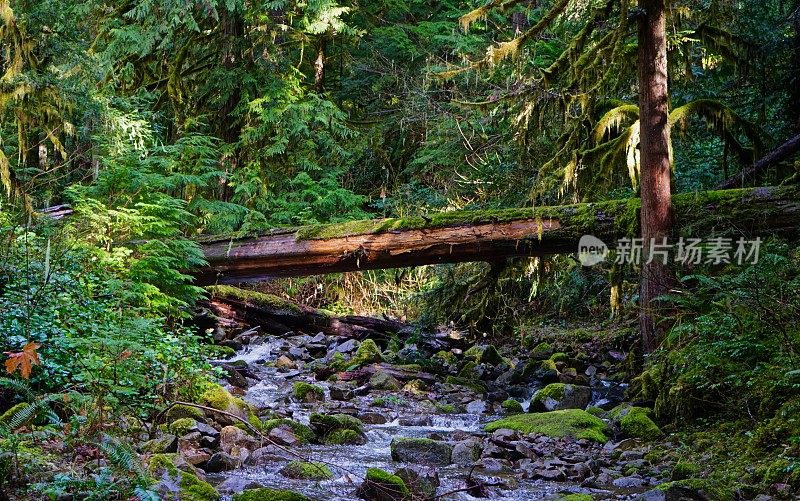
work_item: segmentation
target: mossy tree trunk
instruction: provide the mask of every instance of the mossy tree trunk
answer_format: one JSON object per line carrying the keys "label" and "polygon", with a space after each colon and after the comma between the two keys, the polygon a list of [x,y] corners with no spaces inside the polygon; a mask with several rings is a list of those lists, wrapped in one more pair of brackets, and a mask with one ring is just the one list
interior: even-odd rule
{"label": "mossy tree trunk", "polygon": [[659,316],[657,298],[668,292],[675,280],[670,266],[659,259],[650,259],[652,247],[671,237],[672,223],[670,142],[668,122],[669,111],[666,39],[666,17],[665,0],[640,0],[639,5],[644,12],[639,29],[639,102],[641,127],[640,140],[641,190],[641,225],[643,244],[643,259],[640,282],[640,328],[643,351],[649,352],[655,349],[660,341]]}

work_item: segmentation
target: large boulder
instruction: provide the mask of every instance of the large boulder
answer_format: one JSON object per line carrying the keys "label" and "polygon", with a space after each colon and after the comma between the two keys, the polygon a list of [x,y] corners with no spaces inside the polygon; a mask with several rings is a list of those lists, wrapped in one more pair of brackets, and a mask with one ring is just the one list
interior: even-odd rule
{"label": "large boulder", "polygon": [[506,429],[518,431],[527,434],[534,433],[556,438],[571,437],[578,439],[586,439],[604,444],[607,440],[607,427],[604,421],[599,418],[579,409],[567,409],[541,413],[519,414],[507,417],[487,424],[484,429],[490,433],[500,429]]}
{"label": "large boulder", "polygon": [[418,466],[411,466],[396,470],[394,475],[400,477],[409,488],[414,496],[423,499],[429,499],[435,497],[440,483],[439,477],[436,469],[428,467]]}
{"label": "large boulder", "polygon": [[585,409],[591,401],[592,391],[590,387],[559,383],[554,383],[546,386],[535,393],[531,401],[529,409],[530,412],[542,412],[567,409]]}
{"label": "large boulder", "polygon": [[407,463],[429,465],[437,465],[442,466],[451,464],[453,446],[444,442],[423,438],[394,438],[390,444],[391,456],[393,460]]}
{"label": "large boulder", "polygon": [[650,409],[622,404],[609,411],[609,416],[614,424],[616,425],[624,436],[628,438],[638,438],[649,441],[658,439],[664,435],[660,429],[652,420],[649,416],[652,412]]}
{"label": "large boulder", "polygon": [[359,487],[356,493],[359,497],[368,501],[408,501],[412,499],[412,494],[402,478],[377,468],[369,468],[366,473],[365,480]]}
{"label": "large boulder", "polygon": [[259,441],[241,429],[233,426],[225,426],[220,432],[220,448],[226,453],[239,458],[244,458],[249,455],[250,451],[255,450],[259,445]]}
{"label": "large boulder", "polygon": [[350,365],[360,367],[369,364],[384,361],[380,350],[374,340],[370,339],[365,339],[358,347],[356,352],[350,361]]}
{"label": "large boulder", "polygon": [[220,496],[217,490],[210,484],[199,478],[199,471],[176,454],[155,454],[148,460],[148,474],[155,479],[162,479],[152,488],[166,499],[174,495],[172,488],[167,486],[167,482],[178,482],[178,498],[184,501],[218,501]]}

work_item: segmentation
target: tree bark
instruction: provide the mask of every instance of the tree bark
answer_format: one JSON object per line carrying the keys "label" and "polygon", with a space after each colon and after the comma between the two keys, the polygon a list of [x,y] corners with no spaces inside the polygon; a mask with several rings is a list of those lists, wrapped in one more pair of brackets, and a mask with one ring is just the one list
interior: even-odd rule
{"label": "tree bark", "polygon": [[640,290],[640,329],[643,351],[649,352],[657,348],[660,342],[661,328],[658,324],[659,311],[656,299],[670,290],[674,280],[671,268],[658,259],[649,259],[652,244],[659,243],[671,236],[672,224],[670,141],[668,123],[668,86],[666,36],[666,17],[665,0],[639,0],[639,5],[645,13],[639,27],[639,100],[641,127],[640,139],[641,191],[641,224],[644,262],[641,269]]}
{"label": "tree bark", "polygon": [[[198,284],[229,283],[265,280],[269,278],[471,261],[495,262],[512,257],[577,253],[579,239],[586,234],[594,235],[613,248],[617,239],[639,235],[639,199],[629,199],[597,203],[552,207],[433,214],[427,218],[385,219],[283,229],[248,238],[212,237],[200,241],[209,266],[192,271]],[[680,194],[673,198],[676,220],[680,222],[679,235],[688,237],[781,235],[792,239],[800,230],[800,186],[777,187]]]}

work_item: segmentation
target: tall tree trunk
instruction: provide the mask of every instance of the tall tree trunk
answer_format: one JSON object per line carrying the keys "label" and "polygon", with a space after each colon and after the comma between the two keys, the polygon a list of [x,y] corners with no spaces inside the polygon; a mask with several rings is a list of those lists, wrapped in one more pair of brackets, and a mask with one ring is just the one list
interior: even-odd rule
{"label": "tall tree trunk", "polygon": [[668,86],[666,40],[666,17],[665,0],[639,0],[639,6],[645,11],[639,30],[639,80],[641,132],[640,137],[641,187],[641,226],[643,242],[642,263],[640,286],[640,328],[644,352],[653,351],[660,343],[661,330],[657,324],[658,308],[655,299],[669,290],[674,279],[671,268],[658,257],[649,262],[651,243],[660,243],[671,234],[672,218],[670,151],[670,141],[668,125]]}
{"label": "tall tree trunk", "polygon": [[314,90],[321,93],[324,89],[325,74],[326,54],[327,41],[323,35],[318,42],[317,51],[317,56],[314,65],[315,69]]}
{"label": "tall tree trunk", "polygon": [[[234,113],[241,99],[241,90],[238,83],[238,78],[234,76],[237,81],[219,111],[222,139],[228,146],[228,150],[223,159],[224,171],[229,175],[236,170],[238,163],[238,152],[233,145],[239,142],[241,131],[241,123]],[[224,35],[224,45],[222,53],[222,64],[226,71],[233,72],[242,65],[240,46],[244,30],[243,20],[240,12],[222,9],[221,22]],[[222,199],[227,201],[230,196],[226,177],[221,180],[222,190]]]}

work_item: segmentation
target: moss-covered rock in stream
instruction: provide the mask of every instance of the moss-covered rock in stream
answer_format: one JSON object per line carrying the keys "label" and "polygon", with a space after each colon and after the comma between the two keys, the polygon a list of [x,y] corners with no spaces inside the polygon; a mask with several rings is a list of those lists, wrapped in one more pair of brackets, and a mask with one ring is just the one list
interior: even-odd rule
{"label": "moss-covered rock in stream", "polygon": [[549,343],[545,342],[541,342],[534,347],[531,351],[529,355],[531,359],[536,360],[543,360],[548,358],[554,353],[554,348]]}
{"label": "moss-covered rock in stream", "polygon": [[396,378],[382,370],[379,370],[369,378],[369,383],[370,387],[375,390],[396,391],[401,389],[402,385]]}
{"label": "moss-covered rock in stream", "polygon": [[[249,405],[243,400],[234,396],[224,388],[218,384],[209,384],[205,391],[200,395],[199,403],[208,407],[219,410],[238,417],[248,422],[258,421]],[[211,411],[205,411],[204,413],[207,418],[212,419],[223,425],[242,425],[241,421],[222,414]]]}
{"label": "moss-covered rock in stream", "polygon": [[424,438],[394,438],[390,444],[391,456],[393,460],[398,461],[416,464],[433,465],[443,466],[451,464],[451,460],[453,447],[447,443],[435,440]]}
{"label": "moss-covered rock in stream", "polygon": [[412,493],[402,479],[398,476],[377,468],[369,468],[366,473],[365,480],[357,490],[357,495],[361,498],[370,501],[410,501],[412,498]]}
{"label": "moss-covered rock in stream", "polygon": [[476,371],[477,367],[477,363],[474,361],[467,361],[458,373],[458,377],[464,379],[477,379],[479,375]]}
{"label": "moss-covered rock in stream", "polygon": [[308,403],[315,402],[319,402],[324,400],[324,391],[322,387],[302,381],[300,382],[295,382],[293,386],[293,394],[299,401]]}
{"label": "moss-covered rock in stream", "polygon": [[258,488],[256,489],[249,489],[233,495],[232,501],[314,501],[304,495],[291,490],[267,488]]}
{"label": "moss-covered rock in stream", "polygon": [[174,421],[168,426],[168,430],[173,434],[180,437],[188,433],[196,426],[197,422],[195,419],[186,417],[188,418],[181,418]]}
{"label": "moss-covered rock in stream", "polygon": [[313,441],[316,436],[310,427],[288,418],[277,418],[264,421],[261,426],[261,430],[264,434],[268,435],[270,431],[279,426],[288,426],[296,437],[303,443],[309,443]]}
{"label": "moss-covered rock in stream", "polygon": [[541,389],[536,392],[531,400],[529,412],[542,412],[567,409],[585,409],[591,400],[592,390],[588,387],[569,384],[557,383],[552,383]]}
{"label": "moss-covered rock in stream", "polygon": [[332,445],[350,444],[357,445],[362,445],[367,442],[365,434],[363,432],[363,423],[355,417],[343,414],[337,414],[329,415],[318,413],[313,413],[310,417],[310,421],[311,427],[321,443]]}
{"label": "moss-covered rock in stream", "polygon": [[522,433],[537,433],[556,438],[571,437],[578,439],[586,439],[605,444],[607,440],[607,426],[602,420],[580,409],[569,409],[542,413],[513,415],[487,424],[484,428],[488,433],[500,429],[509,429],[518,431]]}
{"label": "moss-covered rock in stream", "polygon": [[561,495],[554,500],[556,501],[593,501],[594,499],[590,494],[576,493],[574,494]]}
{"label": "moss-covered rock in stream", "polygon": [[178,483],[179,489],[179,498],[183,501],[218,501],[220,498],[218,491],[209,483],[199,479],[194,468],[184,460],[177,454],[155,454],[149,459],[148,466],[148,473],[155,479],[159,479],[163,477],[165,473],[173,480],[180,478]]}
{"label": "moss-covered rock in stream", "polygon": [[367,441],[366,437],[361,433],[348,429],[338,429],[330,432],[322,438],[323,443],[327,445],[364,445]]}
{"label": "moss-covered rock in stream", "polygon": [[197,419],[198,420],[203,418],[204,414],[203,410],[192,406],[181,404],[176,404],[169,408],[164,414],[164,422],[168,424],[178,419],[187,418]]}
{"label": "moss-covered rock in stream", "polygon": [[349,363],[350,367],[360,367],[372,363],[378,363],[383,361],[383,357],[379,348],[373,339],[367,339],[362,341]]}
{"label": "moss-covered rock in stream", "polygon": [[329,468],[323,463],[315,462],[291,461],[280,470],[281,475],[294,479],[313,480],[317,481],[326,480],[333,478],[333,474]]}
{"label": "moss-covered rock in stream", "polygon": [[524,411],[522,404],[516,400],[512,399],[508,399],[501,403],[501,407],[507,412],[512,414],[525,412]]}
{"label": "moss-covered rock in stream", "polygon": [[623,435],[630,438],[638,438],[650,441],[655,440],[663,436],[663,432],[660,429],[652,420],[648,415],[652,412],[649,408],[635,407],[625,404],[621,404],[610,411],[609,416],[614,423],[618,426]]}
{"label": "moss-covered rock in stream", "polygon": [[446,376],[445,383],[454,385],[463,386],[472,390],[478,393],[485,394],[487,390],[484,384],[479,381],[452,376]]}

